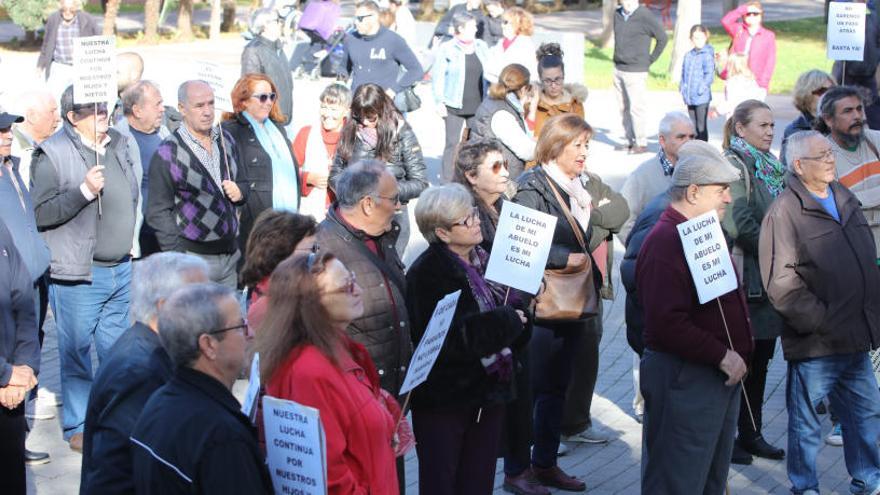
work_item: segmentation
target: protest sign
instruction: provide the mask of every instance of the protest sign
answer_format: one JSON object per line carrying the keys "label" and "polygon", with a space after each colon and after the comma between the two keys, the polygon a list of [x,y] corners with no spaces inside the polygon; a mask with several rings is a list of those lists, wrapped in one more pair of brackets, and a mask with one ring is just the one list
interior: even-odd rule
{"label": "protest sign", "polygon": [[318,409],[264,395],[263,400],[263,418],[267,455],[267,464],[276,494],[324,495],[327,491],[326,456],[326,441]]}
{"label": "protest sign", "polygon": [[700,304],[704,303],[736,289],[738,284],[729,252],[716,210],[709,212],[681,223],[677,225],[687,262],[696,287]]}
{"label": "protest sign", "polygon": [[214,93],[214,104],[216,112],[233,112],[233,106],[231,98],[231,93],[237,79],[231,71],[217,64],[209,62],[202,62],[197,67],[197,71],[196,78],[207,82],[211,87]]}
{"label": "protest sign", "polygon": [[419,343],[410,362],[406,376],[400,390],[400,395],[405,394],[426,380],[442,348],[457,305],[461,289],[447,295],[438,302],[435,308],[424,334]]}
{"label": "protest sign", "polygon": [[255,353],[251,364],[250,377],[242,405],[242,412],[251,419],[253,423],[256,410],[256,401],[257,401],[260,388],[260,377],[259,372],[260,364],[259,353]]}
{"label": "protest sign", "polygon": [[551,246],[557,218],[530,208],[507,201],[504,201],[501,211],[491,254],[485,275],[486,279],[533,294],[538,292]]}
{"label": "protest sign", "polygon": [[827,34],[827,57],[832,60],[851,61],[863,61],[864,55],[866,12],[866,4],[862,3],[836,2],[829,2]]}
{"label": "protest sign", "polygon": [[117,84],[116,41],[114,36],[93,36],[73,38],[74,100],[75,104],[102,103],[114,102],[117,98]]}

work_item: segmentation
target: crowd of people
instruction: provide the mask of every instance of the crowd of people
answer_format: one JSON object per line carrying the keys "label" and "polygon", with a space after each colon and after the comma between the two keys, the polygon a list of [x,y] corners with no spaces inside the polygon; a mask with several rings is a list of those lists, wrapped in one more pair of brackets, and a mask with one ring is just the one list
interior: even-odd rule
{"label": "crowd of people", "polygon": [[[659,151],[635,169],[618,192],[590,170],[590,145],[600,131],[590,126],[586,87],[566,83],[562,49],[555,42],[534,46],[532,15],[520,8],[471,0],[451,8],[437,26],[430,51],[413,50],[408,39],[379,22],[385,10],[370,0],[357,4],[353,32],[343,41],[351,83],[330,83],[319,95],[319,111],[300,129],[291,129],[294,80],[280,43],[284,20],[270,9],[257,11],[229,112],[216,119],[214,88],[195,79],[179,85],[176,108],[166,107],[158,84],[142,79],[143,61],[134,53],[120,54],[117,106],[76,103],[73,88],[22,94],[18,113],[0,111],[0,372],[0,485],[5,493],[25,493],[25,462],[47,462],[49,454],[25,450],[25,405],[36,396],[44,322],[51,307],[58,339],[63,437],[82,457],[80,493],[272,493],[261,415],[246,416],[230,390],[256,352],[263,394],[317,408],[325,435],[328,493],[405,493],[404,455],[415,445],[420,494],[488,494],[494,489],[496,461],[503,458],[504,490],[521,495],[587,490],[584,481],[559,467],[567,442],[606,443],[612,439],[589,414],[599,372],[604,300],[614,300],[614,237],[627,248],[619,270],[625,291],[627,338],[633,350],[634,416],[642,423],[641,486],[643,493],[724,493],[730,463],[786,459],[793,494],[819,493],[816,455],[826,412],[835,426],[825,441],[843,446],[853,494],[880,493],[880,394],[868,353],[880,344],[880,192],[876,184],[880,131],[869,129],[867,109],[876,104],[876,87],[838,85],[837,77],[814,69],[798,78],[792,102],[801,115],[785,129],[781,157],[773,154],[774,110],[763,101],[773,73],[775,38],[762,24],[761,4],[746,3],[723,18],[732,49],[718,58],[699,24],[689,32],[694,46],[684,59],[681,92],[687,112],[671,111],[658,122]],[[651,12],[633,0],[622,0],[615,16],[614,89],[618,92],[628,153],[646,153],[646,71],[664,49],[666,34]],[[556,217],[541,289],[534,295],[486,279],[504,200]],[[676,225],[714,210],[720,220],[737,274],[737,289],[700,305]],[[446,122],[440,185],[429,181],[419,139],[407,120],[412,86],[426,73],[430,74],[435,107]],[[440,299],[461,291],[443,346],[427,379],[406,398],[399,394],[413,354]],[[707,143],[712,80],[742,63],[761,90],[730,108],[720,149]],[[762,434],[765,384],[778,339],[787,363],[788,446],[773,446]],[[39,64],[62,81],[72,36],[89,34],[75,0],[63,0]],[[408,267],[401,260],[415,229],[429,244]],[[577,283],[560,288],[560,274]]]}

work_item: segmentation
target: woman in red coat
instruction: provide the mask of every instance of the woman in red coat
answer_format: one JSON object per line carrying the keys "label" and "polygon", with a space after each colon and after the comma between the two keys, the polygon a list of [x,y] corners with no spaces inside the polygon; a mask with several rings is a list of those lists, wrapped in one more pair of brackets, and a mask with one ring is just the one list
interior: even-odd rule
{"label": "woman in red coat", "polygon": [[364,347],[348,338],[345,330],[349,323],[363,313],[362,290],[349,270],[333,254],[313,254],[287,259],[277,267],[270,279],[269,305],[256,346],[261,358],[261,377],[268,395],[297,402],[318,409],[326,436],[328,491],[329,495],[399,495],[394,452],[392,444],[399,411],[392,399],[380,390],[377,371]]}

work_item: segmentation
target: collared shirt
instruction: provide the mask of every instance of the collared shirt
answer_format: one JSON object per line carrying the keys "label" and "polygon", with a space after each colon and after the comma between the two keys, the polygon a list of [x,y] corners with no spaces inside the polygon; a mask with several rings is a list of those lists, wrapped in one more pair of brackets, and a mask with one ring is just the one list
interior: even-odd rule
{"label": "collared shirt", "polygon": [[66,64],[73,64],[73,40],[80,36],[80,28],[78,22],[78,18],[74,17],[73,21],[68,24],[62,20],[58,27],[57,39],[53,56],[53,61]]}
{"label": "collared shirt", "polygon": [[200,140],[193,135],[185,124],[180,126],[180,133],[186,143],[190,148],[218,186],[222,184],[221,161],[221,153],[217,143],[219,136],[219,131],[217,127],[211,127],[211,144],[212,148],[210,151],[205,148]]}

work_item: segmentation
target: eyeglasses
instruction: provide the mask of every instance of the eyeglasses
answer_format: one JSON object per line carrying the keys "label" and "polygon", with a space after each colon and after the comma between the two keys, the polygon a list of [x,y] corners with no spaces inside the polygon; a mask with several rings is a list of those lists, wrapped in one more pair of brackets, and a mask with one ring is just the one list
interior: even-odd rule
{"label": "eyeglasses", "polygon": [[374,16],[376,14],[371,14],[373,13],[359,16],[354,16],[355,21],[358,22],[362,22],[369,18]]}
{"label": "eyeglasses", "polygon": [[355,291],[355,287],[357,284],[356,275],[353,271],[349,270],[349,278],[347,282],[342,286],[336,289],[325,292],[326,294],[343,293],[349,295],[353,295]]}
{"label": "eyeglasses", "polygon": [[541,80],[541,81],[545,86],[556,85],[562,85],[564,82],[564,76],[560,76],[552,79],[546,78]]}
{"label": "eyeglasses", "polygon": [[93,115],[96,113],[99,115],[108,115],[108,109],[106,104],[102,103],[97,105],[97,111],[95,105],[78,105],[74,106],[73,111],[76,115],[83,116]]}
{"label": "eyeglasses", "polygon": [[217,329],[204,332],[206,334],[210,335],[214,335],[234,330],[242,330],[243,335],[245,333],[248,327],[248,322],[245,317],[240,324],[234,326]]}
{"label": "eyeglasses", "polygon": [[450,228],[457,226],[472,227],[475,225],[479,215],[479,210],[475,205],[471,210],[466,217],[459,221],[453,223]]}
{"label": "eyeglasses", "polygon": [[762,12],[758,12],[750,11],[745,14],[746,17],[759,16],[763,15],[762,14]]}
{"label": "eyeglasses", "polygon": [[494,174],[500,173],[502,166],[505,170],[509,169],[509,164],[507,160],[496,160],[491,165],[491,169]]}
{"label": "eyeglasses", "polygon": [[811,94],[818,97],[823,95],[830,89],[832,88],[828,87],[821,87],[812,91]]}
{"label": "eyeglasses", "polygon": [[803,160],[818,161],[829,162],[834,161],[834,155],[833,150],[830,148],[823,152],[819,155],[811,157],[802,157],[799,159]]}
{"label": "eyeglasses", "polygon": [[395,205],[400,202],[400,194],[399,192],[393,196],[385,196],[378,194],[372,195],[372,197],[377,198],[385,199],[391,202],[391,203]]}
{"label": "eyeglasses", "polygon": [[260,93],[251,95],[252,98],[258,99],[260,103],[264,103],[268,100],[272,102],[275,102],[277,95],[273,92],[269,93]]}

